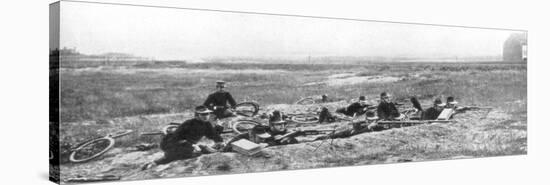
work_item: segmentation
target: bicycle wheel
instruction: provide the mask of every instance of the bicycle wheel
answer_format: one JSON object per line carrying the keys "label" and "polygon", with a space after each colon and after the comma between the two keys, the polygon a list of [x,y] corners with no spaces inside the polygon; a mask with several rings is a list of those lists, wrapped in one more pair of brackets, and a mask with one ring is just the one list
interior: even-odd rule
{"label": "bicycle wheel", "polygon": [[303,98],[299,100],[296,102],[295,103],[295,104],[300,105],[308,105],[315,104],[315,100],[313,98],[309,97],[307,98]]}
{"label": "bicycle wheel", "polygon": [[96,158],[100,156],[105,153],[114,146],[115,142],[113,138],[107,137],[103,138],[100,138],[92,140],[79,146],[79,147],[70,153],[69,160],[72,162],[76,163],[85,162]]}
{"label": "bicycle wheel", "polygon": [[232,129],[233,131],[238,134],[242,134],[242,133],[246,132],[254,127],[255,126],[260,125],[262,124],[258,122],[253,120],[240,120],[234,123],[233,122]]}
{"label": "bicycle wheel", "polygon": [[254,116],[258,113],[259,109],[259,104],[258,104],[254,102],[244,102],[237,104],[235,107],[235,112],[236,114],[248,117],[250,117]]}
{"label": "bicycle wheel", "polygon": [[291,117],[291,121],[292,121],[299,124],[308,124],[317,123],[319,120],[317,115],[309,114],[304,114],[302,115],[296,115]]}
{"label": "bicycle wheel", "polygon": [[110,137],[115,138],[121,137],[129,134],[133,132],[133,130],[123,130],[125,131],[121,131],[113,133],[109,135]]}

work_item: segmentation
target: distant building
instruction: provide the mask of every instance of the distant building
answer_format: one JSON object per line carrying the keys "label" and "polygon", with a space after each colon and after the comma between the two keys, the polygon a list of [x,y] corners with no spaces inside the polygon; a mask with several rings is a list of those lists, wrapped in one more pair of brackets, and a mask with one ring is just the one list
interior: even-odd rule
{"label": "distant building", "polygon": [[511,34],[508,39],[504,42],[503,49],[503,61],[509,61],[507,62],[518,61],[527,61],[527,37],[526,33],[514,33],[516,34]]}

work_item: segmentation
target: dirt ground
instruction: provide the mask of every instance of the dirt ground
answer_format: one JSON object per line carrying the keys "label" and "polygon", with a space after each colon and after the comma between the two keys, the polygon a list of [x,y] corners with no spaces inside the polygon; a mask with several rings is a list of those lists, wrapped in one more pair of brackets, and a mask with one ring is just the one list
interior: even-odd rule
{"label": "dirt ground", "polygon": [[[498,109],[472,111],[455,115],[453,119],[457,122],[419,125],[374,132],[365,133],[346,138],[311,142],[315,136],[311,136],[299,138],[301,143],[292,145],[268,147],[263,150],[269,157],[251,157],[236,153],[217,153],[205,155],[190,159],[177,161],[165,165],[161,165],[145,170],[139,169],[145,164],[161,157],[163,153],[157,148],[146,151],[134,151],[131,146],[118,146],[96,160],[79,164],[61,164],[61,181],[66,182],[72,178],[83,177],[91,177],[101,175],[113,175],[118,177],[122,180],[136,180],[157,178],[180,177],[283,170],[317,168],[357,165],[437,160],[458,159],[506,155],[518,155],[527,153],[527,126],[526,115],[512,115]],[[312,107],[283,104],[264,106],[261,110],[267,112],[277,109],[286,112],[294,112]],[[134,119],[148,120],[152,122],[159,120],[182,119],[182,114],[167,114],[125,118],[130,122]],[[342,130],[350,126],[345,121],[330,124],[308,125],[312,129],[324,129],[337,127]],[[315,105],[328,107],[332,112],[335,108],[349,103],[344,101]],[[110,125],[116,125],[123,120],[110,120]],[[518,101],[510,104],[521,104],[526,102]]]}

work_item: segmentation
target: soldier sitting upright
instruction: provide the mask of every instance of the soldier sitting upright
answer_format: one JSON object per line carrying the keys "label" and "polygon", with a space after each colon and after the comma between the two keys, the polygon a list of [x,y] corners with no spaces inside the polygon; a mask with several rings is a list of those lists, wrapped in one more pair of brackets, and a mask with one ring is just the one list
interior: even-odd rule
{"label": "soldier sitting upright", "polygon": [[224,90],[225,85],[225,81],[217,81],[216,84],[216,91],[209,95],[203,104],[205,106],[214,111],[213,113],[216,117],[218,119],[235,116],[233,112],[228,109],[230,108],[234,108],[236,105],[236,101],[235,101],[230,93]]}
{"label": "soldier sitting upright", "polygon": [[380,102],[377,108],[377,112],[378,116],[381,120],[399,120],[403,118],[404,116],[398,112],[398,110],[396,107],[395,103],[391,102],[391,95],[388,93],[384,92],[380,94]]}

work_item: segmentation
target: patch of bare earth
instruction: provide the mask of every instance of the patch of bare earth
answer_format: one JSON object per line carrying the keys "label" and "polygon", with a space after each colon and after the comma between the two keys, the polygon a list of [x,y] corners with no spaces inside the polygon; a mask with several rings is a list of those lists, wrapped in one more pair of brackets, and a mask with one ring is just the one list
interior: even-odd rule
{"label": "patch of bare earth", "polygon": [[380,75],[366,76],[361,76],[357,74],[351,73],[340,73],[342,74],[337,74],[326,77],[328,78],[324,81],[318,82],[312,82],[304,84],[306,86],[318,85],[339,86],[351,85],[365,83],[382,83],[395,82],[400,80],[403,79],[399,77],[387,76]]}
{"label": "patch of bare earth", "polygon": [[[62,180],[79,176],[91,176],[101,174],[119,175],[122,180],[133,180],[166,177],[177,177],[282,170],[372,164],[449,159],[456,159],[491,156],[527,154],[527,120],[517,119],[499,109],[487,110],[470,111],[462,114],[455,115],[456,122],[452,123],[429,124],[392,129],[376,132],[365,133],[347,138],[317,141],[312,141],[316,136],[301,137],[299,144],[269,147],[263,150],[271,157],[250,157],[235,153],[217,153],[205,155],[190,159],[177,161],[164,165],[160,165],[144,171],[140,170],[143,165],[158,158],[162,157],[163,153],[158,148],[147,151],[132,151],[130,147],[119,147],[112,150],[97,160],[80,164],[66,164],[61,166],[61,174]],[[291,112],[320,106],[304,106],[279,104],[265,107],[262,111],[281,110]],[[322,129],[333,128],[344,129],[350,126],[345,122],[328,124],[312,125],[307,127],[313,129]],[[348,102],[332,102],[323,105],[332,109],[346,104]],[[160,118],[143,118],[152,120]]]}

